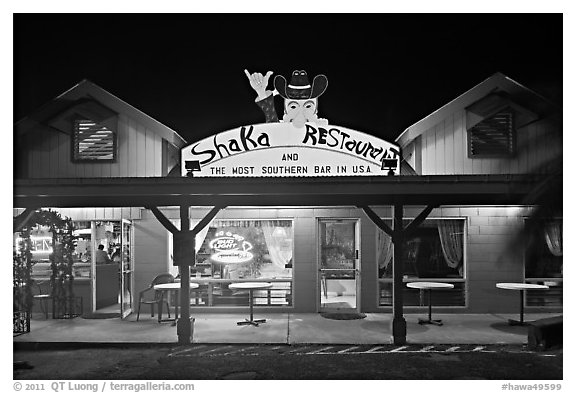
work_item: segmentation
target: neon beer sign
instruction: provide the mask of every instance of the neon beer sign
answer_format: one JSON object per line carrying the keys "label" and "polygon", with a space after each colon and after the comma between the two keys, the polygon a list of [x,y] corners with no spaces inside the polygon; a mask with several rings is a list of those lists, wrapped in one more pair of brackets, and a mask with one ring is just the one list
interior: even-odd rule
{"label": "neon beer sign", "polygon": [[245,240],[242,236],[228,232],[221,231],[216,233],[216,237],[209,243],[210,248],[214,249],[216,252],[211,255],[211,260],[215,262],[228,264],[235,263],[243,263],[251,261],[254,256],[250,251],[253,247],[251,243]]}

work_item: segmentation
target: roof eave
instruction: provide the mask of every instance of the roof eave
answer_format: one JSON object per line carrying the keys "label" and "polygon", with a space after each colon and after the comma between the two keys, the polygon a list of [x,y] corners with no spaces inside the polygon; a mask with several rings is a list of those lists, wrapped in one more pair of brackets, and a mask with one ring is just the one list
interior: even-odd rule
{"label": "roof eave", "polygon": [[[187,141],[174,130],[158,121],[150,116],[87,79],[83,80],[34,111],[37,112],[59,100],[71,99],[74,100],[86,96],[91,97],[119,113],[126,113],[143,123],[156,132],[176,147],[180,148],[186,145]],[[38,122],[31,120],[31,116],[29,115],[15,123],[15,128],[24,132]],[[30,125],[25,124],[30,120]]]}
{"label": "roof eave", "polygon": [[501,73],[497,72],[485,80],[465,92],[419,121],[404,130],[394,141],[403,148],[420,135],[441,121],[451,113],[464,109],[475,102],[499,88],[508,91],[520,90],[528,92],[549,104],[554,106],[555,104],[541,95],[517,82]]}

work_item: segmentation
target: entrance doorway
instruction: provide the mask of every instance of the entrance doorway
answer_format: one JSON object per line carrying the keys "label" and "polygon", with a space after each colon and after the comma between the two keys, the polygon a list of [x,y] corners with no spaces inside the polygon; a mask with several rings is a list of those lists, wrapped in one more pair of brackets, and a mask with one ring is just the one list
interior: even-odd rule
{"label": "entrance doorway", "polygon": [[95,256],[91,258],[92,278],[92,313],[99,315],[116,315],[123,318],[127,317],[132,311],[133,297],[132,293],[133,281],[133,257],[132,242],[133,234],[132,223],[128,220],[123,219],[118,221],[114,220],[106,221],[92,221],[90,232],[83,236],[91,243],[90,254]]}
{"label": "entrance doorway", "polygon": [[319,250],[318,254],[319,272],[318,276],[319,280],[319,312],[329,312],[341,311],[346,312],[357,311],[361,308],[359,303],[360,283],[360,254],[359,219],[319,219],[318,227]]}
{"label": "entrance doorway", "polygon": [[131,221],[123,219],[121,229],[121,247],[122,253],[120,257],[120,294],[119,298],[120,306],[120,313],[122,318],[126,318],[132,311],[133,303],[133,266],[133,233]]}

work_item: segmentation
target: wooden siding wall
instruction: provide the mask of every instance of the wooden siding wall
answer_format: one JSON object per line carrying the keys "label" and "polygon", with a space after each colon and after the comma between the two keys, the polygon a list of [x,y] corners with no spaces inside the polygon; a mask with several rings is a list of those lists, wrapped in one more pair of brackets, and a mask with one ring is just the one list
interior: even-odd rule
{"label": "wooden siding wall", "polygon": [[40,128],[30,132],[28,137],[32,140],[24,150],[18,153],[16,164],[27,168],[28,178],[82,178],[105,177],[147,177],[164,176],[162,162],[162,139],[158,134],[136,122],[130,118],[121,114],[118,119],[117,140],[117,160],[113,163],[74,163],[71,159],[71,135],[48,128]]}
{"label": "wooden siding wall", "polygon": [[[539,172],[544,172],[537,168],[544,162],[558,155],[562,150],[562,144],[560,132],[551,123],[544,121],[537,122],[517,130],[517,155],[512,158],[468,158],[466,123],[466,111],[461,111],[455,113],[433,127],[429,129],[404,149],[408,152],[416,146],[415,156],[410,158],[411,161],[416,161],[419,149],[421,153],[422,175],[493,174],[520,174],[534,171]],[[421,143],[421,149],[417,148],[417,143]]]}

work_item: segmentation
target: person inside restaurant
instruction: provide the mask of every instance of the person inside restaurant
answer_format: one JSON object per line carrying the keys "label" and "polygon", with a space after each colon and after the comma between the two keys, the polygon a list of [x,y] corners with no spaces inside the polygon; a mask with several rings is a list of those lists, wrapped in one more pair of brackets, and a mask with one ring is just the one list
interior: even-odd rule
{"label": "person inside restaurant", "polygon": [[96,264],[105,264],[112,263],[112,261],[108,255],[108,254],[104,249],[104,245],[100,244],[98,247],[98,251],[97,249],[95,253],[95,258]]}

